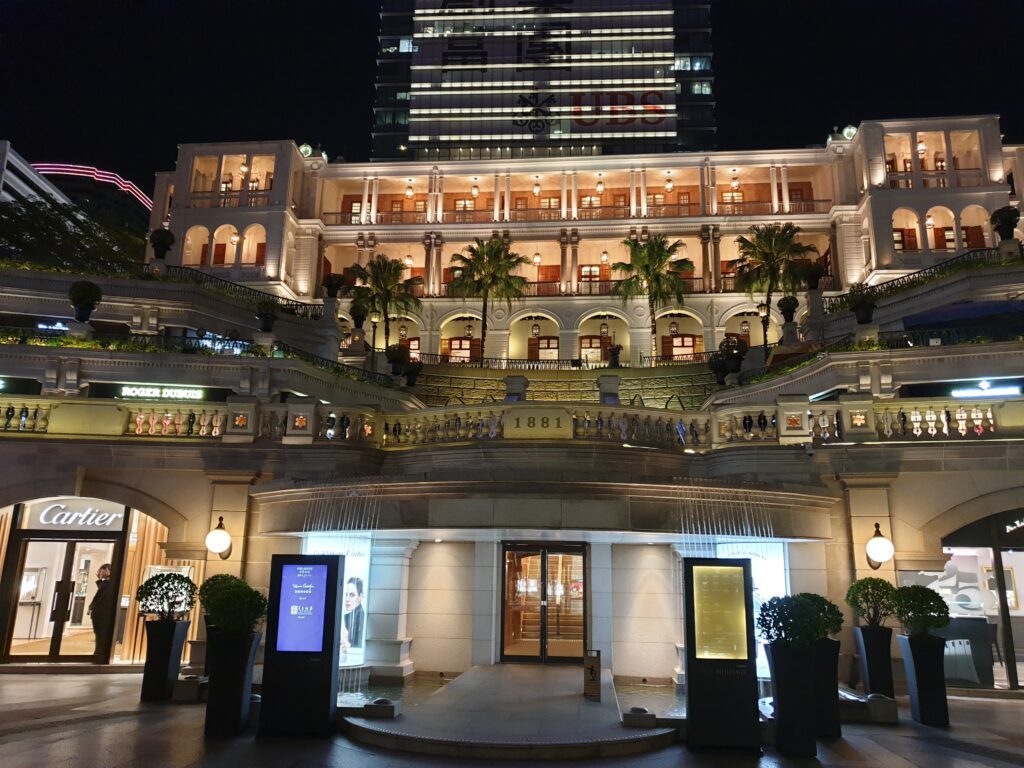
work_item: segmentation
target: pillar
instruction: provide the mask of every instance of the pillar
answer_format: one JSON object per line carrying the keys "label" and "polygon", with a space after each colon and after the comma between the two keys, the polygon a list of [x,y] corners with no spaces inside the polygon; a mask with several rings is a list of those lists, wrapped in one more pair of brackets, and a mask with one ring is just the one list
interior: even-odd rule
{"label": "pillar", "polygon": [[426,211],[426,223],[434,223],[434,213],[435,201],[434,188],[435,182],[434,171],[432,170],[428,177]]}
{"label": "pillar", "polygon": [[440,293],[440,287],[443,275],[442,268],[442,252],[444,244],[444,238],[439,232],[433,232],[433,263],[434,295]]}
{"label": "pillar", "polygon": [[560,254],[560,262],[561,268],[560,273],[561,291],[571,291],[571,278],[570,267],[568,259],[568,231],[563,229],[560,234],[559,240]]}
{"label": "pillar", "polygon": [[710,248],[710,227],[707,225],[703,225],[700,231],[700,237],[702,260],[702,273],[704,281],[704,292],[714,292],[714,277],[715,273],[711,265]]}
{"label": "pillar", "polygon": [[699,169],[699,195],[700,215],[704,216],[708,215],[707,196],[706,183],[707,185],[706,173],[706,169],[703,164]]}
{"label": "pillar", "polygon": [[[917,131],[911,132],[910,151],[912,164],[913,182],[913,187],[919,189],[923,187],[923,182],[921,174],[922,170],[921,165],[920,158],[917,152],[917,146],[919,139]],[[903,169],[897,169],[899,172]]]}
{"label": "pillar", "polygon": [[646,218],[648,214],[647,191],[647,177],[646,168],[640,170],[640,210],[641,216]]}
{"label": "pillar", "polygon": [[373,542],[368,583],[368,603],[366,651],[366,660],[371,669],[370,673],[371,681],[403,684],[414,671],[413,661],[409,657],[412,640],[407,630],[409,574],[411,556],[420,543],[416,539],[378,539]]}
{"label": "pillar", "polygon": [[[560,201],[560,217],[563,221],[568,218],[567,174],[564,170],[561,173],[561,185],[560,190],[561,194]],[[564,253],[563,255],[563,263],[564,261]],[[564,262],[563,264],[563,272],[564,270]]]}
{"label": "pillar", "polygon": [[433,241],[432,233],[428,232],[424,234],[422,241],[424,249],[424,292],[428,295],[435,295],[434,283],[433,256]]}
{"label": "pillar", "polygon": [[588,613],[590,617],[590,648],[602,652],[602,666],[606,669],[614,669],[613,660],[613,587],[611,543],[595,543],[590,544],[589,553],[589,570],[587,588]]}
{"label": "pillar", "polygon": [[498,661],[501,619],[501,606],[497,601],[502,589],[498,579],[503,571],[501,560],[501,548],[496,542],[477,542],[474,546],[472,626],[472,665],[492,665]]}
{"label": "pillar", "polygon": [[363,181],[363,191],[360,212],[359,221],[364,224],[369,223],[369,198],[370,180],[368,176],[364,176]]}
{"label": "pillar", "polygon": [[574,170],[572,174],[571,185],[571,217],[574,221],[578,219],[578,172]]}
{"label": "pillar", "polygon": [[373,224],[377,222],[377,217],[379,201],[379,177],[374,177],[372,185],[372,193],[369,216],[369,223]]}
{"label": "pillar", "polygon": [[782,202],[782,212],[787,214],[791,212],[789,187],[788,180],[788,166],[784,163],[781,168]]}
{"label": "pillar", "polygon": [[721,234],[719,226],[711,226],[711,233],[712,257],[713,261],[712,266],[716,290],[720,290],[722,285],[721,268],[721,257],[720,248]]}
{"label": "pillar", "polygon": [[570,271],[570,278],[571,292],[576,295],[578,288],[579,271],[578,266],[578,258],[579,238],[578,231],[574,229],[570,234],[569,243],[571,256]]}
{"label": "pillar", "polygon": [[501,198],[500,183],[500,177],[498,173],[495,173],[494,178],[493,216],[493,221],[498,223],[500,214],[500,202]]}
{"label": "pillar", "polygon": [[709,164],[708,171],[708,192],[710,215],[718,215],[717,185],[717,172],[715,166]]}
{"label": "pillar", "polygon": [[637,205],[636,172],[632,168],[629,173],[629,214],[631,218],[635,218],[637,214]]}
{"label": "pillar", "polygon": [[224,527],[231,536],[232,544],[229,557],[223,559],[218,555],[207,551],[207,557],[205,577],[217,574],[228,574],[245,578],[246,543],[249,524],[248,506],[249,502],[249,489],[254,479],[251,473],[210,472],[206,474],[211,486],[211,508],[208,529],[200,532],[200,538],[205,538],[206,532],[216,527],[221,516],[224,520]]}
{"label": "pillar", "polygon": [[436,193],[437,201],[435,207],[435,215],[437,223],[443,222],[444,218],[444,176],[439,171],[436,184]]}
{"label": "pillar", "polygon": [[579,340],[579,328],[574,329],[560,329],[558,333],[559,339],[559,358],[566,358],[571,359],[580,357]]}
{"label": "pillar", "polygon": [[[943,131],[944,147],[946,161],[945,180],[945,184],[949,189],[957,185],[953,160],[953,150],[949,130]],[[958,237],[958,250],[959,248],[959,235]]]}
{"label": "pillar", "polygon": [[630,348],[630,367],[641,367],[642,363],[642,357],[652,355],[652,343],[649,319],[645,319],[646,327],[638,328],[629,328]]}
{"label": "pillar", "polygon": [[505,179],[504,210],[504,218],[503,220],[507,222],[511,220],[511,172],[506,170]]}
{"label": "pillar", "polygon": [[771,210],[773,214],[779,213],[779,198],[777,182],[777,170],[775,164],[772,163],[769,170],[770,174],[771,196]]}
{"label": "pillar", "polygon": [[508,359],[509,355],[509,350],[510,330],[497,328],[493,328],[489,325],[485,342],[485,349],[483,349],[483,356],[487,358],[498,359]]}
{"label": "pillar", "polygon": [[[882,578],[896,585],[896,563],[899,553],[890,562],[882,564],[877,570],[872,568],[868,562],[865,551],[866,542],[873,536],[875,523],[879,524],[881,533],[892,540],[898,551],[898,542],[893,538],[889,488],[892,477],[882,475],[842,476],[838,477],[844,491],[848,522],[848,572],[854,580],[869,576]],[[838,585],[842,590],[845,595],[845,586]],[[830,583],[830,593],[834,592]]]}

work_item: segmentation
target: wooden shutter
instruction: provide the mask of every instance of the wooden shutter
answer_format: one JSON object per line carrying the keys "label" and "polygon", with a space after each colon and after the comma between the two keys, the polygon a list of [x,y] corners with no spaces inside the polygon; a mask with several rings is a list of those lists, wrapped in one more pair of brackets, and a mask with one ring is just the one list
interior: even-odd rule
{"label": "wooden shutter", "polygon": [[482,357],[482,346],[480,338],[473,338],[469,340],[470,342],[470,361],[479,361]]}
{"label": "wooden shutter", "polygon": [[673,337],[669,335],[663,335],[661,338],[661,355],[663,358],[670,359],[673,354]]}
{"label": "wooden shutter", "polygon": [[966,226],[963,229],[967,249],[985,248],[984,234],[982,226]]}
{"label": "wooden shutter", "polygon": [[940,227],[934,227],[933,232],[935,247],[936,250],[941,250],[945,249],[947,245],[946,238],[946,228]]}
{"label": "wooden shutter", "polygon": [[326,277],[332,275],[332,265],[329,259],[322,257],[322,277]]}
{"label": "wooden shutter", "polygon": [[205,266],[208,262],[209,248],[209,243],[203,243],[201,249],[201,255],[200,264]]}
{"label": "wooden shutter", "polygon": [[405,339],[399,338],[398,342],[399,346],[405,347],[406,348],[410,348],[410,339],[406,338]]}
{"label": "wooden shutter", "polygon": [[609,264],[601,264],[599,270],[599,277],[600,281],[611,281],[610,273],[610,269],[611,269]]}
{"label": "wooden shutter", "polygon": [[[266,242],[257,243],[256,248],[256,257],[255,262],[257,265],[261,265],[265,264],[266,246]],[[324,274],[330,274],[329,271]]]}
{"label": "wooden shutter", "polygon": [[442,271],[442,282],[445,284],[450,283],[454,277],[453,269],[449,267],[445,267]]}
{"label": "wooden shutter", "polygon": [[561,276],[560,271],[561,269],[559,265],[541,265],[537,267],[538,282],[559,282]]}
{"label": "wooden shutter", "polygon": [[450,340],[447,338],[442,338],[440,345],[440,354],[444,357],[450,356]]}
{"label": "wooden shutter", "polygon": [[226,244],[215,244],[214,251],[214,258],[213,263],[216,265],[221,265],[225,264],[226,254]]}
{"label": "wooden shutter", "polygon": [[528,339],[528,360],[532,361],[536,361],[540,359],[539,350],[539,338],[531,338]]}
{"label": "wooden shutter", "polygon": [[913,228],[903,229],[903,233],[904,250],[918,250],[917,234],[917,230]]}
{"label": "wooden shutter", "polygon": [[610,336],[600,336],[601,350],[601,361],[608,361],[610,357],[609,349],[612,344],[612,340]]}
{"label": "wooden shutter", "polygon": [[413,278],[419,277],[425,279],[425,268],[412,267],[414,268],[410,268],[410,277]]}

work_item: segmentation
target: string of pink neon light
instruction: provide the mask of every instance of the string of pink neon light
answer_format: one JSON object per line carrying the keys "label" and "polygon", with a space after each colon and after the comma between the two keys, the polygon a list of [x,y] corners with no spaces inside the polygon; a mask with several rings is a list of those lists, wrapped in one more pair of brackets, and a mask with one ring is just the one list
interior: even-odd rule
{"label": "string of pink neon light", "polygon": [[150,211],[153,207],[153,201],[146,195],[133,183],[124,179],[115,173],[101,170],[94,167],[69,164],[49,163],[38,163],[31,166],[37,172],[44,175],[63,175],[90,178],[99,182],[111,184],[133,197]]}

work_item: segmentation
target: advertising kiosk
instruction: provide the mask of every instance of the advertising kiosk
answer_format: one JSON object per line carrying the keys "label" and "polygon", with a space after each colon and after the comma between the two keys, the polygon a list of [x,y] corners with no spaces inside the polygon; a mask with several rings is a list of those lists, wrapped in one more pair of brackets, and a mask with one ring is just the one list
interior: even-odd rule
{"label": "advertising kiosk", "polygon": [[344,571],[344,557],[340,555],[274,555],[272,559],[269,605],[259,730],[261,734],[326,735],[334,734],[342,616],[340,582]]}
{"label": "advertising kiosk", "polygon": [[750,559],[687,558],[684,562],[685,580],[687,741],[691,746],[745,749],[759,749],[761,742],[759,725],[753,607],[753,588]]}

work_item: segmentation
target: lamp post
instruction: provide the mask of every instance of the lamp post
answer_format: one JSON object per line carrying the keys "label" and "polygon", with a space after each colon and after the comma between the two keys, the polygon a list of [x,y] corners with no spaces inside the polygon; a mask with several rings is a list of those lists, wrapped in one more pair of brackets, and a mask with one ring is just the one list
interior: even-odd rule
{"label": "lamp post", "polygon": [[380,312],[376,310],[372,310],[369,314],[369,318],[372,327],[371,348],[371,370],[375,373],[377,369],[376,356],[376,338],[377,326],[382,317]]}
{"label": "lamp post", "polygon": [[763,332],[763,338],[762,342],[763,350],[763,364],[767,367],[768,361],[768,347],[767,336],[770,319],[770,307],[766,302],[762,302],[757,305],[757,311],[760,318]]}

